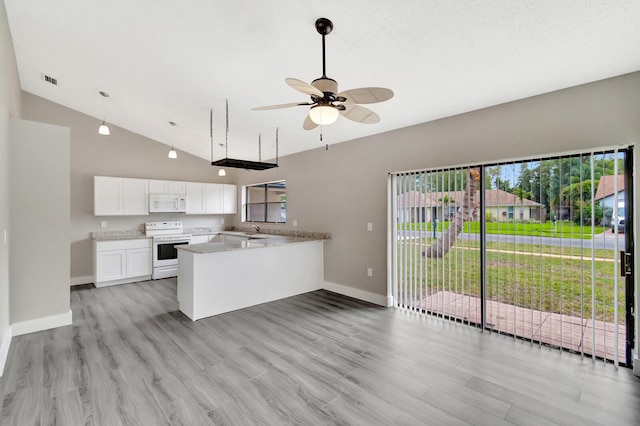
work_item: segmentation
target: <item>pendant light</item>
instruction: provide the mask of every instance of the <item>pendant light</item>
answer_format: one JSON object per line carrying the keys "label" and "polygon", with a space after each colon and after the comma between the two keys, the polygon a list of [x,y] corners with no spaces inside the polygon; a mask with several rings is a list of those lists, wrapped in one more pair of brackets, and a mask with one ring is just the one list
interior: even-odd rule
{"label": "pendant light", "polygon": [[[172,145],[171,148],[168,154],[168,158],[171,159],[177,159],[177,153],[174,148],[172,143]],[[177,123],[170,121],[169,123],[172,127],[172,129],[176,127],[174,126],[177,126]],[[176,131],[172,130],[172,139],[174,138],[175,132]]]}
{"label": "pendant light", "polygon": [[103,98],[103,119],[101,124],[99,127],[98,132],[100,135],[104,135],[106,136],[110,135],[110,130],[107,124],[106,123],[104,116],[104,98],[108,98],[110,95],[104,91],[100,91],[99,93]]}

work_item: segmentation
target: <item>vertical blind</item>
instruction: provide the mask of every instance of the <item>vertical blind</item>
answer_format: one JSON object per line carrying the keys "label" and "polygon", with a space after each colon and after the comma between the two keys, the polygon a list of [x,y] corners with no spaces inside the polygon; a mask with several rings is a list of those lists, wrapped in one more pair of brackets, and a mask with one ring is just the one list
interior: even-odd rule
{"label": "vertical blind", "polygon": [[624,165],[625,150],[613,150],[558,157],[487,165],[396,173],[391,175],[390,201],[392,218],[391,240],[392,289],[395,305],[400,308],[438,316],[494,332],[568,350],[585,356],[626,363],[625,277],[620,275],[620,251],[625,249],[623,224],[625,192]]}

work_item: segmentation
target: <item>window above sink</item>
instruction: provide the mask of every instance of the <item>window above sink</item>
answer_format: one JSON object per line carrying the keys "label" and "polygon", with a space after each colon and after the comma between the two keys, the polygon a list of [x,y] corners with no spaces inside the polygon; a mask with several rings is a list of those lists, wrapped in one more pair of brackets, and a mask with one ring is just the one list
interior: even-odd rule
{"label": "window above sink", "polygon": [[286,223],[286,180],[250,185],[244,187],[245,193],[244,217],[246,222],[267,223]]}

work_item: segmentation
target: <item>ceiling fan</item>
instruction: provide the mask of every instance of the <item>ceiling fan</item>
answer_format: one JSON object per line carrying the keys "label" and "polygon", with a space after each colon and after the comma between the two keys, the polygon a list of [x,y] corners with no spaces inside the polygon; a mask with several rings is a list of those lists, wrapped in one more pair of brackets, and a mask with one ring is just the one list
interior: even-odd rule
{"label": "ceiling fan", "polygon": [[315,23],[315,28],[322,37],[322,49],[323,75],[309,84],[296,78],[286,78],[285,82],[292,88],[310,96],[312,102],[303,102],[282,104],[252,108],[252,110],[266,110],[286,108],[297,106],[310,106],[309,112],[303,123],[303,128],[308,131],[320,125],[326,125],[334,123],[340,115],[353,121],[366,124],[373,124],[379,122],[381,118],[373,111],[358,104],[368,104],[386,101],[394,96],[393,91],[387,88],[373,87],[358,88],[344,91],[338,93],[338,82],[326,76],[325,36],[332,32],[333,24],[328,18],[318,18]]}

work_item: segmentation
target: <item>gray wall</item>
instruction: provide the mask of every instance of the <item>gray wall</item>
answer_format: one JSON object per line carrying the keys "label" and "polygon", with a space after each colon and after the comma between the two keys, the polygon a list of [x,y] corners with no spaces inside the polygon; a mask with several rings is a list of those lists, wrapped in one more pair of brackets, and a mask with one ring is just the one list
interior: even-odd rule
{"label": "gray wall", "polygon": [[[325,245],[325,280],[386,296],[386,231],[387,177],[389,172],[447,166],[473,164],[504,159],[511,159],[591,148],[637,143],[640,139],[640,72],[615,78],[551,93],[336,145],[281,158],[279,169],[259,173],[241,173],[238,178],[238,185],[281,179],[287,179],[287,227],[292,228],[292,220],[297,219],[299,229],[332,232],[333,240]],[[373,267],[373,278],[367,278],[366,267]],[[373,232],[367,232],[366,223],[373,222]]]}
{"label": "gray wall", "polygon": [[[534,156],[618,145],[637,144],[640,140],[640,71],[618,77],[555,92],[331,146],[328,151],[318,149],[280,158],[280,168],[259,173],[241,173],[237,180],[238,186],[282,179],[287,179],[287,228],[293,229],[292,220],[298,220],[298,229],[332,232],[333,240],[325,244],[325,280],[384,296],[386,292],[387,246],[386,234],[387,178],[389,172],[472,164],[508,159],[530,158]],[[640,293],[639,276],[636,272],[635,281],[636,307]],[[366,277],[366,267],[373,267],[373,278]],[[640,164],[640,153],[635,153],[635,170]],[[636,351],[640,318],[636,316]],[[635,188],[640,188],[639,173],[635,173]],[[366,223],[373,222],[373,232],[367,232]],[[636,251],[636,271],[640,254]],[[635,223],[639,223],[637,210]]]}
{"label": "gray wall", "polygon": [[[234,219],[229,215],[205,215],[189,216],[177,214],[153,214],[145,216],[111,217],[94,217],[93,212],[93,176],[97,175],[206,182],[234,183],[235,173],[229,169],[226,177],[217,177],[217,168],[210,166],[209,161],[178,151],[178,159],[174,160],[166,158],[170,147],[110,124],[111,135],[107,137],[97,134],[100,120],[24,92],[22,98],[22,114],[25,119],[69,127],[71,131],[71,161],[70,165],[71,217],[71,280],[87,277],[92,274],[92,246],[89,233],[96,231],[123,230],[142,230],[144,222],[171,219],[182,220],[185,227],[209,226],[221,228],[220,219],[225,218],[225,226]],[[107,221],[107,228],[102,230],[99,223],[103,220]],[[160,120],[158,125],[169,128],[168,123]]]}
{"label": "gray wall", "polygon": [[12,238],[10,244],[10,317],[11,323],[67,314],[70,308],[69,271],[69,157],[69,128],[14,119],[11,121],[10,174],[10,210]]}
{"label": "gray wall", "polygon": [[[7,20],[4,2],[0,2],[0,134],[0,349],[9,332],[9,245],[4,240],[4,232],[6,231],[10,239],[9,198],[9,147],[10,117],[19,118],[20,104],[20,85],[12,42]],[[2,353],[0,350],[0,376],[2,375],[3,359]]]}

